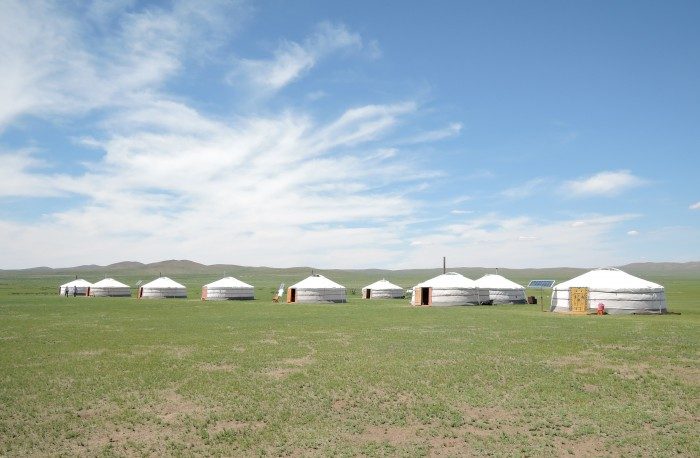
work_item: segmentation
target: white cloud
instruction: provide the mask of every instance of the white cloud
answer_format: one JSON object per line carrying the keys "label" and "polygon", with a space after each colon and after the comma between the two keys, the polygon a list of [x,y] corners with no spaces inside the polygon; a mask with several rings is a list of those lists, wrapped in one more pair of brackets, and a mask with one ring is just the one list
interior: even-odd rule
{"label": "white cloud", "polygon": [[626,190],[646,184],[646,181],[634,175],[630,171],[624,170],[618,171],[606,171],[598,173],[592,176],[566,182],[562,187],[563,191],[575,196],[616,195]]}
{"label": "white cloud", "polygon": [[639,235],[639,231],[635,230],[631,230],[627,232],[628,237],[629,236],[635,236]]}
{"label": "white cloud", "polygon": [[0,151],[0,191],[0,197],[55,197],[68,195],[73,187],[72,179],[64,174],[47,174],[46,170],[49,165],[45,160],[38,159],[32,150],[20,150],[18,151]]}
{"label": "white cloud", "polygon": [[[223,262],[262,263],[282,265],[317,264],[354,266],[362,261],[357,246],[381,255],[375,259],[392,259],[391,247],[401,245],[399,234],[386,228],[416,212],[417,204],[405,196],[424,175],[416,174],[411,159],[395,157],[395,150],[378,148],[383,167],[368,167],[366,153],[340,153],[345,148],[369,144],[387,134],[393,125],[416,109],[412,103],[353,107],[333,120],[319,123],[306,115],[289,111],[277,117],[240,119],[235,125],[213,120],[179,102],[156,98],[116,112],[105,124],[111,133],[104,138],[85,138],[84,143],[104,151],[104,157],[86,163],[86,173],[70,178],[45,173],[42,163],[26,152],[3,153],[7,176],[0,188],[0,195],[41,196],[71,193],[88,200],[84,205],[59,211],[30,224],[4,222],[0,238],[13,243],[0,243],[0,249],[7,248],[5,262],[61,265],[86,262],[112,262],[123,258],[153,260],[176,257]],[[62,240],[61,246],[49,251],[39,240]]]}
{"label": "white cloud", "polygon": [[531,196],[532,195],[541,188],[545,181],[543,178],[535,178],[524,183],[520,185],[503,190],[500,194],[503,197],[511,199],[519,199]]}
{"label": "white cloud", "polygon": [[469,210],[463,210],[455,209],[450,211],[451,214],[458,215],[470,214],[474,213],[473,211]]}
{"label": "white cloud", "polygon": [[233,84],[242,79],[263,90],[276,91],[298,79],[317,64],[322,59],[330,54],[343,50],[360,50],[363,46],[362,39],[359,34],[350,32],[344,25],[333,24],[329,22],[323,22],[317,26],[315,31],[300,44],[292,41],[283,41],[273,53],[272,59],[240,59],[237,63],[236,67],[228,77],[229,82]]}
{"label": "white cloud", "polygon": [[[608,215],[591,215],[582,219],[544,220],[523,216],[493,213],[479,216],[458,224],[449,224],[437,227],[430,233],[419,237],[421,244],[413,247],[397,265],[406,268],[425,265],[425,260],[433,258],[435,253],[444,253],[450,258],[453,265],[472,266],[546,267],[571,266],[590,267],[604,265],[615,265],[628,261],[628,255],[617,239],[612,236],[622,223],[635,219],[638,215],[630,214]],[[574,226],[576,221],[585,223]]]}
{"label": "white cloud", "polygon": [[458,136],[463,128],[462,124],[457,122],[453,122],[446,127],[417,134],[402,141],[405,144],[414,144],[439,141],[444,139]]}
{"label": "white cloud", "polygon": [[700,209],[700,201],[695,203],[689,206],[689,209],[693,210],[697,210]]}
{"label": "white cloud", "polygon": [[[90,5],[85,15],[79,18],[62,9],[60,2],[25,2],[8,0],[0,4],[0,62],[2,73],[0,80],[0,133],[10,122],[23,115],[49,117],[59,115],[83,113],[106,106],[120,106],[149,91],[158,90],[164,81],[178,72],[185,54],[201,54],[210,49],[211,36],[224,37],[236,29],[235,14],[223,13],[236,6],[226,2],[214,1],[204,4],[185,1],[176,2],[171,9],[147,8],[140,10],[127,9],[131,2],[97,2]],[[99,28],[112,27],[100,33],[94,33],[93,25]]]}

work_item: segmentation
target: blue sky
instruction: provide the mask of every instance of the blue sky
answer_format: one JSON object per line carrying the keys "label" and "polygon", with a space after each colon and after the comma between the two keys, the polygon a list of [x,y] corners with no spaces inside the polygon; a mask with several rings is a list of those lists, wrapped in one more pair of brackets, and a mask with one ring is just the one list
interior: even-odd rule
{"label": "blue sky", "polygon": [[700,259],[700,134],[700,4],[696,2],[493,2],[381,2],[265,1],[155,2],[117,1],[65,2],[1,0],[0,13],[0,269],[186,258],[205,263],[353,268],[437,267],[445,255],[452,266],[524,267],[616,265],[640,261],[695,261]]}

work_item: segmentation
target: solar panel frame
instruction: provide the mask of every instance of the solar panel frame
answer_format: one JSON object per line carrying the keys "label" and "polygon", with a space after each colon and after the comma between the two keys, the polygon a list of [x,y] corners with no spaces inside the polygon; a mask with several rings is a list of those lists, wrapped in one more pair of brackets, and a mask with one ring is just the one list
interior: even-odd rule
{"label": "solar panel frame", "polygon": [[529,288],[552,288],[555,282],[555,280],[531,280],[527,286]]}

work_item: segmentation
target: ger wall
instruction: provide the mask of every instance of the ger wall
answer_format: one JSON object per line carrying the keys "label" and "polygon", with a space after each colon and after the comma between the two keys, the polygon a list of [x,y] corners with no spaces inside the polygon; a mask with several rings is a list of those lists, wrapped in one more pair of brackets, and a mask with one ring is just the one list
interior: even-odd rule
{"label": "ger wall", "polygon": [[205,287],[206,289],[204,300],[250,300],[254,299],[254,289],[252,288],[214,287]]}
{"label": "ger wall", "polygon": [[[667,311],[666,300],[664,291],[659,291],[651,292],[647,291],[635,292],[630,291],[622,292],[599,291],[589,290],[588,309],[592,312],[596,311],[599,303],[603,303],[605,307],[605,312],[612,314],[629,314],[643,312],[652,312]],[[551,311],[560,312],[569,312],[569,291],[568,290],[554,290],[552,296]]]}
{"label": "ger wall", "polygon": [[296,288],[296,292],[295,303],[342,303],[347,302],[346,297],[346,289],[332,288],[324,289]]}

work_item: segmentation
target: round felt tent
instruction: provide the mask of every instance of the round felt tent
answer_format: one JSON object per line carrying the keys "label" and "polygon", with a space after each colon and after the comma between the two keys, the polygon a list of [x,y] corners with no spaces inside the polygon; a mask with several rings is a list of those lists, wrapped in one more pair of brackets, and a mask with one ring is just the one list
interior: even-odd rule
{"label": "round felt tent", "polygon": [[202,300],[250,300],[254,299],[254,287],[233,277],[225,277],[221,279],[203,286],[202,289]]}
{"label": "round felt tent", "polygon": [[186,298],[187,294],[186,287],[178,283],[167,277],[160,277],[140,287],[138,295],[139,298]]}
{"label": "round felt tent", "polygon": [[342,303],[346,302],[346,288],[319,274],[313,274],[305,279],[289,287],[287,291],[287,303]]}
{"label": "round felt tent", "polygon": [[490,303],[489,294],[488,289],[479,287],[476,282],[456,272],[449,272],[433,278],[417,285],[413,289],[412,294],[411,305],[418,305],[447,306],[456,305],[473,305]]}
{"label": "round felt tent", "polygon": [[550,311],[563,312],[587,313],[596,311],[599,304],[603,304],[607,313],[621,314],[646,313],[651,312],[662,313],[667,311],[664,286],[647,281],[614,268],[603,268],[593,270],[555,286],[554,285]]}
{"label": "round felt tent", "polygon": [[493,304],[502,304],[515,303],[522,304],[526,303],[525,291],[524,287],[500,275],[494,274],[487,274],[476,280],[477,285],[481,287],[489,290],[489,297]]}
{"label": "round felt tent", "polygon": [[402,287],[396,285],[384,279],[382,279],[362,288],[362,297],[365,299],[380,299],[403,298],[405,297],[405,293]]}
{"label": "round felt tent", "polygon": [[59,286],[59,295],[65,295],[67,290],[69,295],[74,295],[72,294],[81,295],[85,295],[92,284],[84,279],[77,279]]}
{"label": "round felt tent", "polygon": [[88,292],[88,296],[103,297],[131,297],[131,290],[129,286],[111,278],[106,278],[101,280],[89,287]]}

